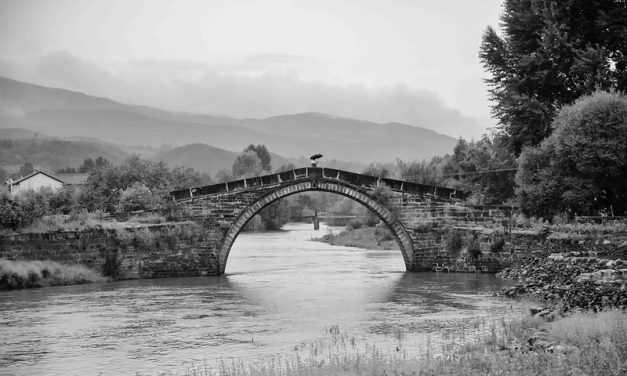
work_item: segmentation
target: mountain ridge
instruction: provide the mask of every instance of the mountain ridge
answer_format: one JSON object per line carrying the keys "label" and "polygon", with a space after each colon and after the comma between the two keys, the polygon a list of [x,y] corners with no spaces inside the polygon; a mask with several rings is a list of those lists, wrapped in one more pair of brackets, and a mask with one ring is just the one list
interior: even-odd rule
{"label": "mountain ridge", "polygon": [[390,162],[398,158],[405,160],[420,160],[451,152],[457,140],[427,128],[392,122],[385,124],[313,112],[273,116],[262,119],[240,119],[218,116],[171,111],[139,105],[129,105],[109,99],[63,89],[45,87],[0,77],[0,128],[19,128],[60,137],[90,137],[122,145],[142,145],[157,147],[165,144],[177,146],[195,143],[202,143],[234,152],[240,152],[249,144],[265,144],[270,151],[288,158],[296,158],[316,153],[321,153],[333,159],[364,164],[372,162]]}

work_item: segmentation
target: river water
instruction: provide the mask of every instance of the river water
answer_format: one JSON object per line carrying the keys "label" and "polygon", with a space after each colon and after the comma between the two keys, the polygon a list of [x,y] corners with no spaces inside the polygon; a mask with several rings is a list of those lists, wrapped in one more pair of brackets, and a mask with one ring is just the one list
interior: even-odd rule
{"label": "river water", "polygon": [[333,246],[309,240],[329,230],[313,231],[311,224],[289,224],[284,232],[240,234],[230,254],[225,276],[171,279],[141,280],[0,292],[0,375],[100,375],[176,373],[189,367],[203,365],[210,367],[232,358],[247,361],[293,351],[299,344],[316,341],[338,330],[385,350],[400,346],[411,355],[413,345],[432,346],[449,333],[471,337],[490,323],[523,315],[523,306],[491,296],[493,292],[508,283],[486,274],[406,273],[400,251],[373,251]]}

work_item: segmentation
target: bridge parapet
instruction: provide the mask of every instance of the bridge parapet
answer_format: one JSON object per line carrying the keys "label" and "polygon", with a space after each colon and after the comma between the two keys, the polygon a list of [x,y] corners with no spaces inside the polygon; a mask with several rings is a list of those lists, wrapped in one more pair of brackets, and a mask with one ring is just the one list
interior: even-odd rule
{"label": "bridge parapet", "polygon": [[347,183],[363,189],[370,189],[382,185],[390,187],[393,191],[431,195],[448,199],[457,199],[462,200],[469,196],[467,192],[456,190],[451,188],[426,185],[418,183],[367,175],[335,169],[315,167],[306,167],[267,175],[242,179],[200,187],[195,187],[170,192],[173,199],[177,201],[187,200],[201,196],[227,194],[243,190],[275,187],[287,183],[293,183],[300,180],[317,179],[333,179]]}

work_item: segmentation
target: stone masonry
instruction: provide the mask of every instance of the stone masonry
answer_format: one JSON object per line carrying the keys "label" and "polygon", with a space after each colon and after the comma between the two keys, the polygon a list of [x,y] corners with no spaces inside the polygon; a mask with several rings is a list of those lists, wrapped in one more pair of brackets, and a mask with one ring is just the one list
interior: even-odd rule
{"label": "stone masonry", "polygon": [[[435,260],[441,256],[442,243],[441,230],[452,227],[471,227],[484,222],[499,222],[505,220],[511,213],[508,208],[471,206],[464,201],[466,193],[447,188],[424,185],[416,183],[370,176],[333,169],[312,167],[291,170],[275,174],[201,187],[192,188],[171,192],[172,199],[189,210],[194,218],[214,235],[213,240],[205,242],[206,254],[214,259],[207,264],[217,265],[217,269],[207,273],[219,275],[224,273],[230,250],[240,231],[249,220],[264,207],[281,198],[297,193],[309,191],[322,191],[336,193],[355,200],[375,213],[390,229],[399,245],[407,271],[431,271]],[[393,203],[384,206],[370,196],[375,188],[382,185],[388,186],[393,192]]]}

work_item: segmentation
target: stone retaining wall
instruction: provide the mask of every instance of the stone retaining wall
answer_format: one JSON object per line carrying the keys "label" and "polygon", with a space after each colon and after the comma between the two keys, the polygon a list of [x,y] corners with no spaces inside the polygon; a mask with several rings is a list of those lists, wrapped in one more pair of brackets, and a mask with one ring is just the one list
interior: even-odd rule
{"label": "stone retaining wall", "polygon": [[14,234],[0,237],[0,257],[12,260],[50,260],[66,264],[81,264],[121,279],[214,275],[217,271],[217,260],[213,244],[222,235],[191,222],[151,225],[122,229],[108,229],[96,228],[80,231],[68,231],[49,233]]}

